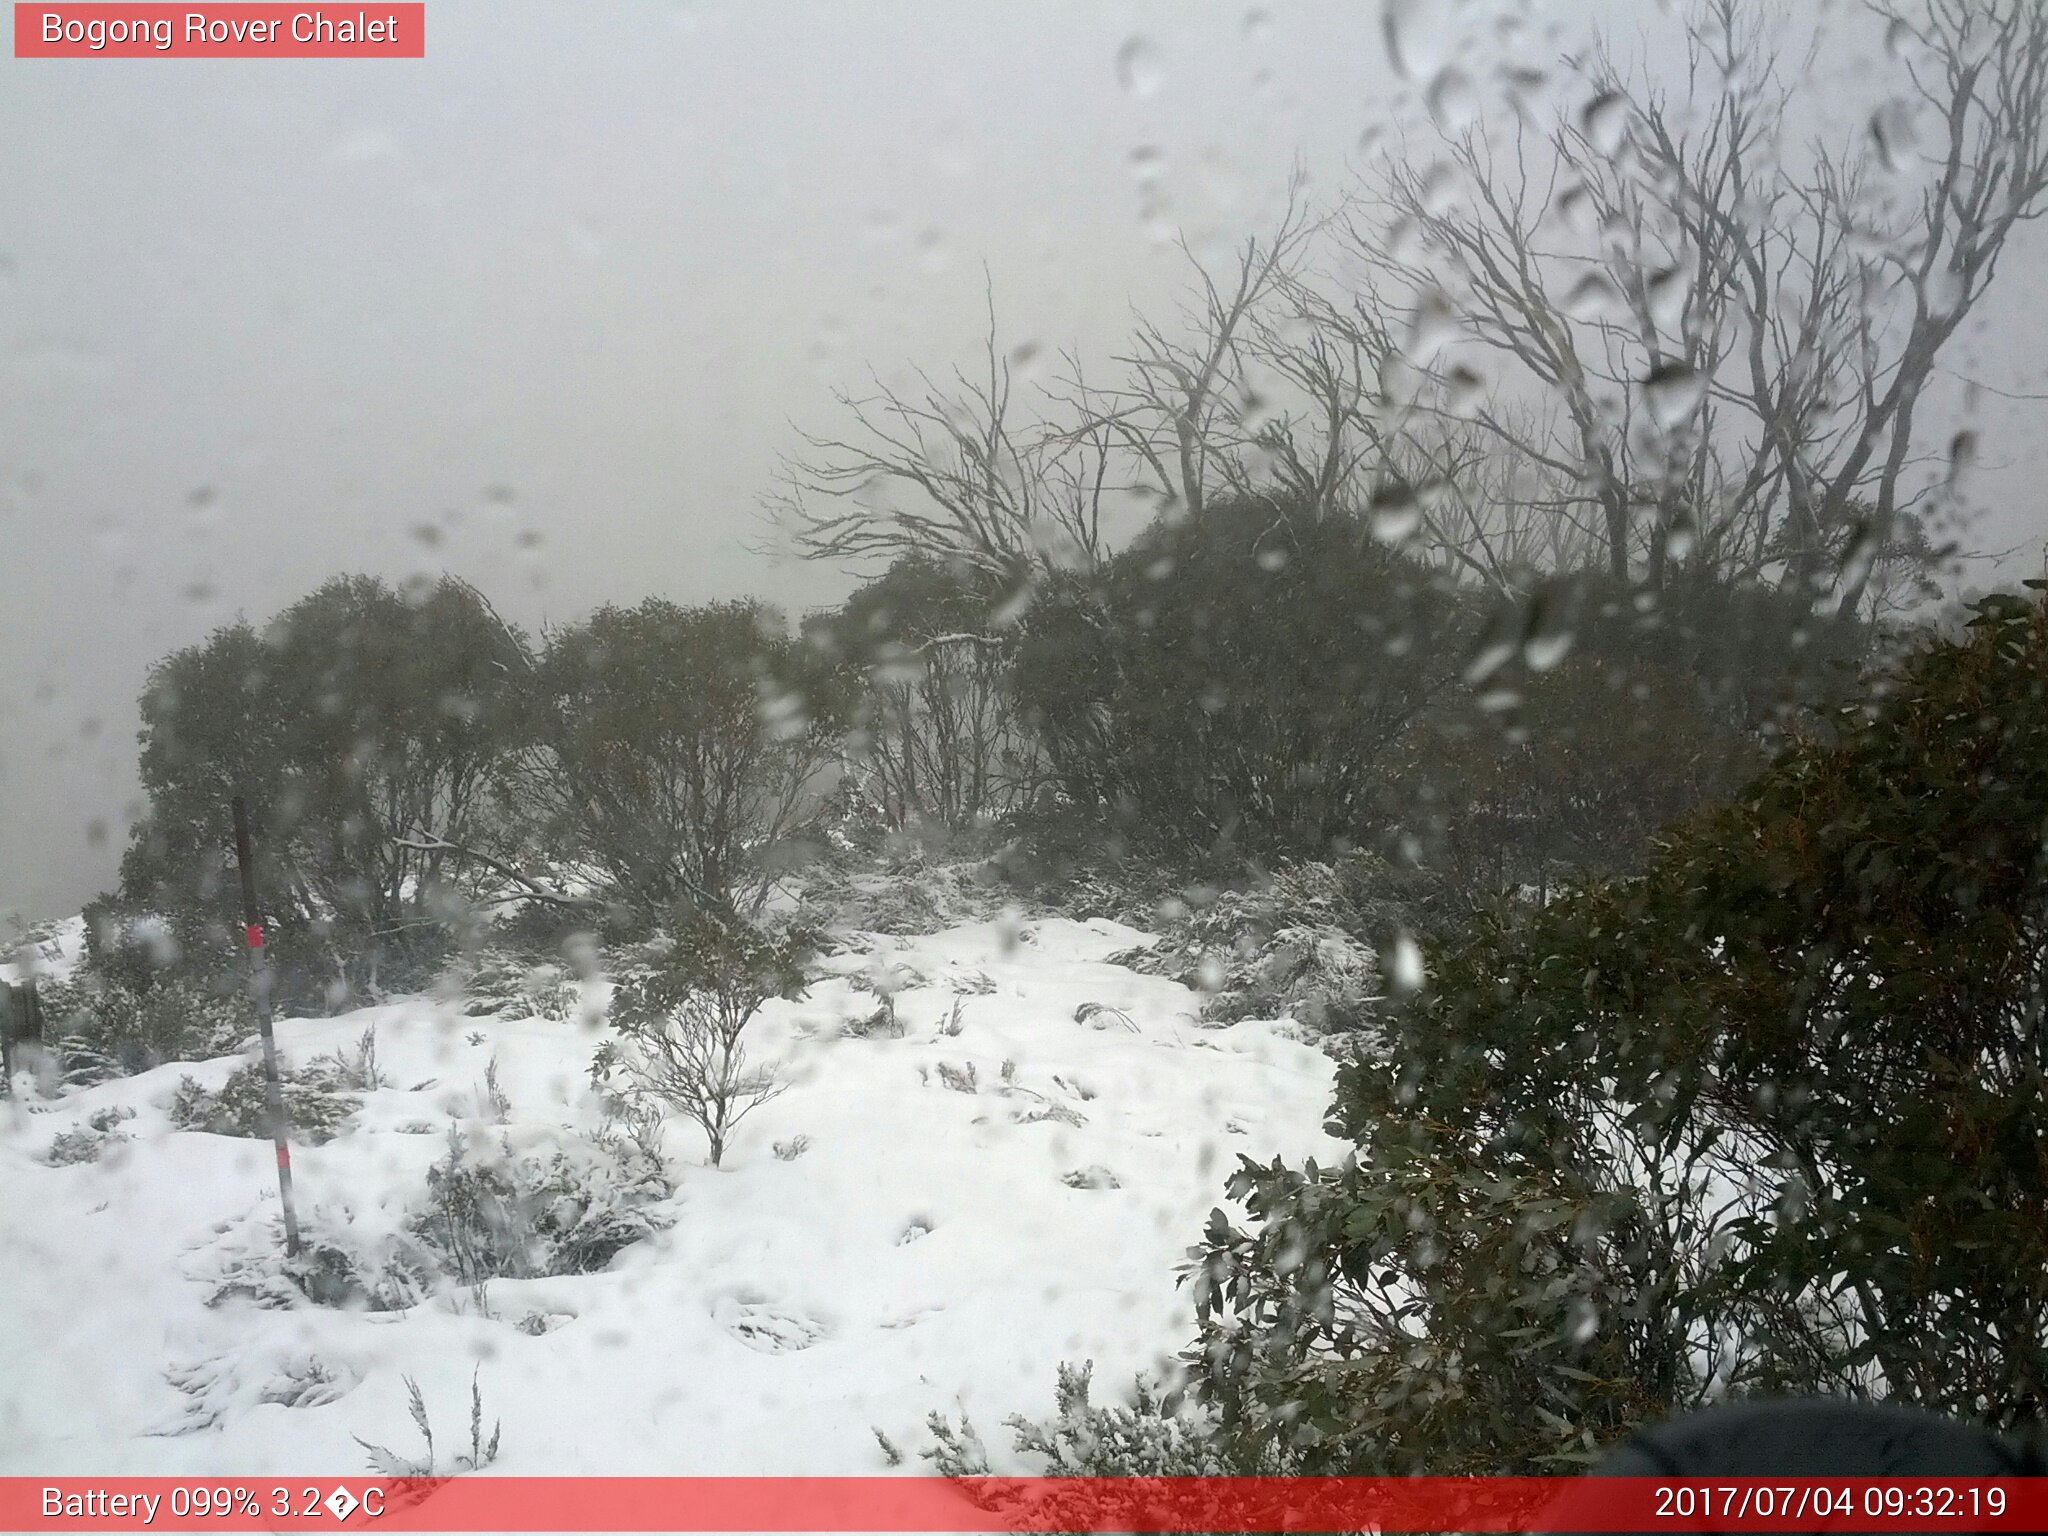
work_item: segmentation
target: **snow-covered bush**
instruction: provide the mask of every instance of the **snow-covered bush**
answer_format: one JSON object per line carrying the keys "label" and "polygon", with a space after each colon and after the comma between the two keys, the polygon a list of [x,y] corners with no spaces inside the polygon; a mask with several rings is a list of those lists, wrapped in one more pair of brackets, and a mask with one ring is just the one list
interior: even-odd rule
{"label": "snow-covered bush", "polygon": [[281,1218],[273,1214],[228,1231],[225,1242],[197,1276],[209,1285],[208,1306],[240,1301],[265,1308],[286,1309],[309,1305],[378,1312],[402,1310],[418,1303],[429,1291],[434,1273],[431,1257],[401,1233],[373,1229],[357,1222],[352,1211],[315,1206],[300,1211],[300,1253],[286,1256]]}
{"label": "snow-covered bush", "polygon": [[[1146,1376],[1137,1376],[1128,1404],[1101,1407],[1091,1401],[1092,1364],[1059,1366],[1053,1417],[1039,1422],[1017,1414],[1006,1419],[1015,1452],[1036,1462],[1033,1475],[1057,1479],[1114,1479],[1084,1494],[1051,1485],[999,1484],[976,1501],[1030,1519],[1018,1529],[1148,1529],[1145,1513],[1171,1507],[1176,1485],[1151,1482],[1156,1479],[1285,1476],[1294,1470],[1284,1453],[1269,1445],[1247,1453],[1221,1438],[1207,1412],[1175,1401]],[[922,1453],[941,1477],[986,1478],[992,1474],[987,1448],[964,1413],[957,1425],[936,1411],[926,1420],[934,1443]],[[1219,1504],[1212,1511],[1220,1529],[1232,1529],[1231,1511]],[[1046,1517],[1071,1512],[1071,1524],[1058,1524]],[[878,1432],[886,1457],[895,1447]],[[1117,1509],[1104,1508],[1113,1486]],[[1119,1509],[1131,1517],[1127,1524],[1113,1518]]]}
{"label": "snow-covered bush", "polygon": [[375,1026],[366,1026],[353,1048],[341,1048],[315,1059],[315,1066],[331,1070],[336,1086],[351,1091],[363,1093],[373,1092],[387,1085],[387,1080],[379,1062]]}
{"label": "snow-covered bush", "polygon": [[805,985],[800,943],[735,922],[693,916],[680,923],[673,940],[641,976],[615,987],[611,1012],[620,1037],[601,1046],[592,1064],[593,1085],[603,1088],[622,1077],[624,1097],[660,1103],[684,1114],[706,1132],[711,1166],[719,1166],[732,1131],[754,1110],[783,1088],[769,1069],[749,1064],[739,1036],[764,1002],[773,997],[795,997]]}
{"label": "snow-covered bush", "polygon": [[[264,1072],[260,1063],[250,1062],[237,1069],[218,1090],[208,1090],[190,1076],[182,1078],[167,1109],[172,1126],[182,1130],[259,1139],[271,1136]],[[331,1058],[321,1058],[298,1070],[281,1073],[281,1091],[291,1136],[317,1146],[333,1139],[361,1103],[358,1096],[342,1091],[343,1071]]]}
{"label": "snow-covered bush", "polygon": [[1282,865],[1258,890],[1223,892],[1202,906],[1186,910],[1157,945],[1123,952],[1112,959],[1142,973],[1169,976],[1207,995],[1202,1016],[1223,1024],[1243,1019],[1291,1017],[1323,1034],[1364,1028],[1381,993],[1377,956],[1358,934],[1387,923],[1387,915],[1359,897],[1357,874],[1321,862]]}
{"label": "snow-covered bush", "polygon": [[604,1268],[622,1249],[667,1225],[667,1220],[651,1207],[674,1191],[661,1163],[628,1141],[605,1145],[577,1140],[542,1151],[516,1152],[504,1138],[495,1150],[475,1142],[451,1126],[446,1155],[427,1172],[427,1201],[409,1220],[408,1229],[445,1274],[470,1287],[491,1279],[589,1273]]}
{"label": "snow-covered bush", "polygon": [[959,923],[996,917],[1010,898],[990,864],[975,859],[936,859],[914,852],[883,860],[878,867],[853,869],[824,864],[806,873],[800,911],[810,928],[898,936],[929,934]]}
{"label": "snow-covered bush", "polygon": [[441,974],[439,989],[460,999],[463,1013],[472,1017],[540,1018],[561,1022],[576,1016],[583,992],[577,978],[559,965],[532,962],[504,949],[483,949],[461,957]]}
{"label": "snow-covered bush", "polygon": [[165,979],[146,986],[131,985],[85,970],[69,981],[45,982],[38,992],[65,1082],[83,1086],[139,1073],[170,1062],[203,1060],[231,1054],[252,1029],[243,1001],[183,979]]}
{"label": "snow-covered bush", "polygon": [[134,1118],[134,1109],[117,1107],[94,1112],[84,1125],[58,1134],[42,1160],[53,1167],[96,1162],[110,1144],[126,1141],[132,1138],[118,1128],[122,1121]]}

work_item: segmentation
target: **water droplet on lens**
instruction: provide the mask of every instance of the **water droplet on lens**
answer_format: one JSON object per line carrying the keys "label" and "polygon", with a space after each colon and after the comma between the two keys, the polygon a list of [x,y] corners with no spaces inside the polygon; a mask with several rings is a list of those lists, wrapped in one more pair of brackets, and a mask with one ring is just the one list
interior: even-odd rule
{"label": "water droplet on lens", "polygon": [[1433,74],[1438,67],[1445,47],[1442,31],[1442,6],[1438,0],[1382,0],[1382,33],[1389,57],[1397,72],[1405,79],[1417,80]]}
{"label": "water droplet on lens", "polygon": [[1479,117],[1479,102],[1471,80],[1461,69],[1450,67],[1438,72],[1426,94],[1426,105],[1432,119],[1440,130],[1448,135],[1455,136],[1469,129]]}
{"label": "water droplet on lens", "polygon": [[1388,979],[1398,995],[1411,995],[1421,990],[1426,980],[1426,973],[1422,953],[1414,938],[1405,932],[1396,935],[1388,949],[1386,957],[1386,971]]}
{"label": "water droplet on lens", "polygon": [[1669,432],[1683,426],[1696,414],[1704,400],[1707,380],[1683,361],[1672,360],[1658,365],[1643,381],[1644,400],[1652,419],[1660,430]]}
{"label": "water droplet on lens", "polygon": [[1881,163],[1892,174],[1902,174],[1911,168],[1917,145],[1917,133],[1910,104],[1896,99],[1880,107],[1871,117],[1869,127],[1870,135]]}
{"label": "water droplet on lens", "polygon": [[1582,113],[1582,128],[1591,147],[1601,156],[1612,156],[1619,150],[1626,129],[1629,104],[1625,95],[1618,91],[1605,91],[1598,94],[1587,104]]}
{"label": "water droplet on lens", "polygon": [[1368,512],[1369,526],[1375,538],[1390,544],[1399,544],[1411,538],[1419,528],[1422,518],[1422,504],[1413,487],[1404,482],[1389,482],[1376,489],[1371,499]]}
{"label": "water droplet on lens", "polygon": [[1116,56],[1116,75],[1124,90],[1135,98],[1144,99],[1155,94],[1163,82],[1157,51],[1149,41],[1141,36],[1133,36],[1122,45]]}

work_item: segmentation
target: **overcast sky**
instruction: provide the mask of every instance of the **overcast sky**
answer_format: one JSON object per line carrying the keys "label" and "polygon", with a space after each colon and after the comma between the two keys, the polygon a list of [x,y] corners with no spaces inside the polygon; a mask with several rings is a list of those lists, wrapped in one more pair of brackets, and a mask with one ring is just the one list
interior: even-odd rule
{"label": "overcast sky", "polygon": [[[829,423],[828,389],[877,368],[969,359],[983,324],[985,264],[1005,341],[1104,353],[1126,332],[1132,306],[1156,312],[1184,278],[1133,164],[1141,146],[1163,152],[1165,216],[1203,250],[1265,225],[1297,159],[1325,191],[1339,186],[1363,133],[1404,108],[1376,4],[870,4],[540,4],[431,0],[424,61],[0,60],[0,918],[66,913],[110,880],[134,805],[135,699],[151,661],[240,613],[262,619],[339,570],[460,572],[527,626],[658,593],[686,602],[755,591],[795,608],[836,598],[845,581],[754,553],[758,501],[797,424]],[[2048,252],[2016,251],[1952,364],[2010,392],[2048,389]],[[1968,409],[1980,434],[1986,545],[2040,542],[2043,405],[1988,396]],[[1845,109],[1884,61],[1879,40],[1845,15],[1815,100]],[[1533,10],[1528,47],[1552,57],[1599,15],[1635,27],[1635,5],[1582,0]]]}

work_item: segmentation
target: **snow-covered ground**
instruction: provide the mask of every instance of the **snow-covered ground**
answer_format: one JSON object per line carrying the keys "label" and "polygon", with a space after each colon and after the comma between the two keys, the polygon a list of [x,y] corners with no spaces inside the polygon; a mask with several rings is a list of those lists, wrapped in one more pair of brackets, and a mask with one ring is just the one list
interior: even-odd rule
{"label": "snow-covered ground", "polygon": [[[748,1031],[752,1055],[780,1059],[793,1085],[742,1125],[720,1171],[703,1166],[702,1135],[671,1121],[666,1145],[680,1183],[664,1210],[674,1224],[591,1275],[491,1282],[486,1316],[459,1287],[399,1313],[206,1304],[224,1253],[259,1238],[277,1203],[268,1144],[172,1129],[164,1111],[185,1074],[216,1088],[238,1062],[173,1066],[66,1096],[32,1112],[17,1101],[0,1110],[0,1468],[10,1474],[336,1474],[365,1469],[357,1437],[414,1453],[403,1377],[417,1377],[443,1451],[466,1447],[471,1372],[503,1434],[497,1473],[840,1474],[883,1471],[875,1427],[915,1457],[929,1410],[970,1411],[1002,1463],[1004,1415],[1048,1412],[1056,1363],[1093,1359],[1101,1398],[1174,1353],[1192,1333],[1191,1307],[1174,1275],[1238,1155],[1326,1158],[1330,1060],[1273,1022],[1206,1027],[1187,988],[1106,963],[1144,936],[1114,923],[1047,918],[964,924],[927,937],[865,940],[799,1002],[770,1004]],[[514,1137],[596,1124],[587,1073],[597,1034],[579,1022],[474,1020],[421,1000],[277,1027],[288,1062],[349,1046],[371,1025],[392,1086],[372,1093],[337,1140],[293,1149],[301,1205],[391,1227],[420,1201],[452,1116],[489,1137],[478,1090],[494,1054]],[[844,977],[899,966],[901,1039],[847,1037],[843,1023],[876,1003]],[[116,1106],[135,1110],[98,1162],[52,1168],[40,1161],[56,1135]],[[802,1136],[809,1147],[787,1160],[773,1150]],[[959,1033],[942,1032],[958,996]]]}

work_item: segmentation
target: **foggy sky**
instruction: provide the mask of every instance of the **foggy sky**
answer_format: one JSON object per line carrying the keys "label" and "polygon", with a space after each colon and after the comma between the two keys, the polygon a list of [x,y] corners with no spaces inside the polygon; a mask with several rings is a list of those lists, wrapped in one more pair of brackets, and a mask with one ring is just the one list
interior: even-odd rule
{"label": "foggy sky", "polygon": [[[971,361],[992,289],[1003,340],[1105,356],[1128,331],[1131,308],[1162,312],[1187,276],[1132,169],[1140,145],[1163,151],[1167,219],[1204,251],[1266,226],[1298,161],[1316,193],[1336,190],[1365,130],[1415,105],[1389,63],[1378,4],[997,4],[562,4],[431,0],[424,61],[0,60],[0,920],[66,913],[110,881],[134,806],[135,700],[150,662],[240,614],[259,622],[338,571],[457,571],[528,629],[655,593],[686,602],[753,592],[795,609],[839,597],[845,578],[761,555],[757,505],[798,425],[831,425],[829,390],[877,369]],[[1948,362],[2004,391],[2048,388],[2048,230],[2028,230]],[[1982,545],[2040,544],[2048,455],[2036,432],[2043,405],[1949,394],[1980,434]],[[1823,111],[1883,62],[1875,37],[1841,21]],[[1541,12],[1564,45],[1594,17],[1633,18],[1633,5],[1582,0]]]}

